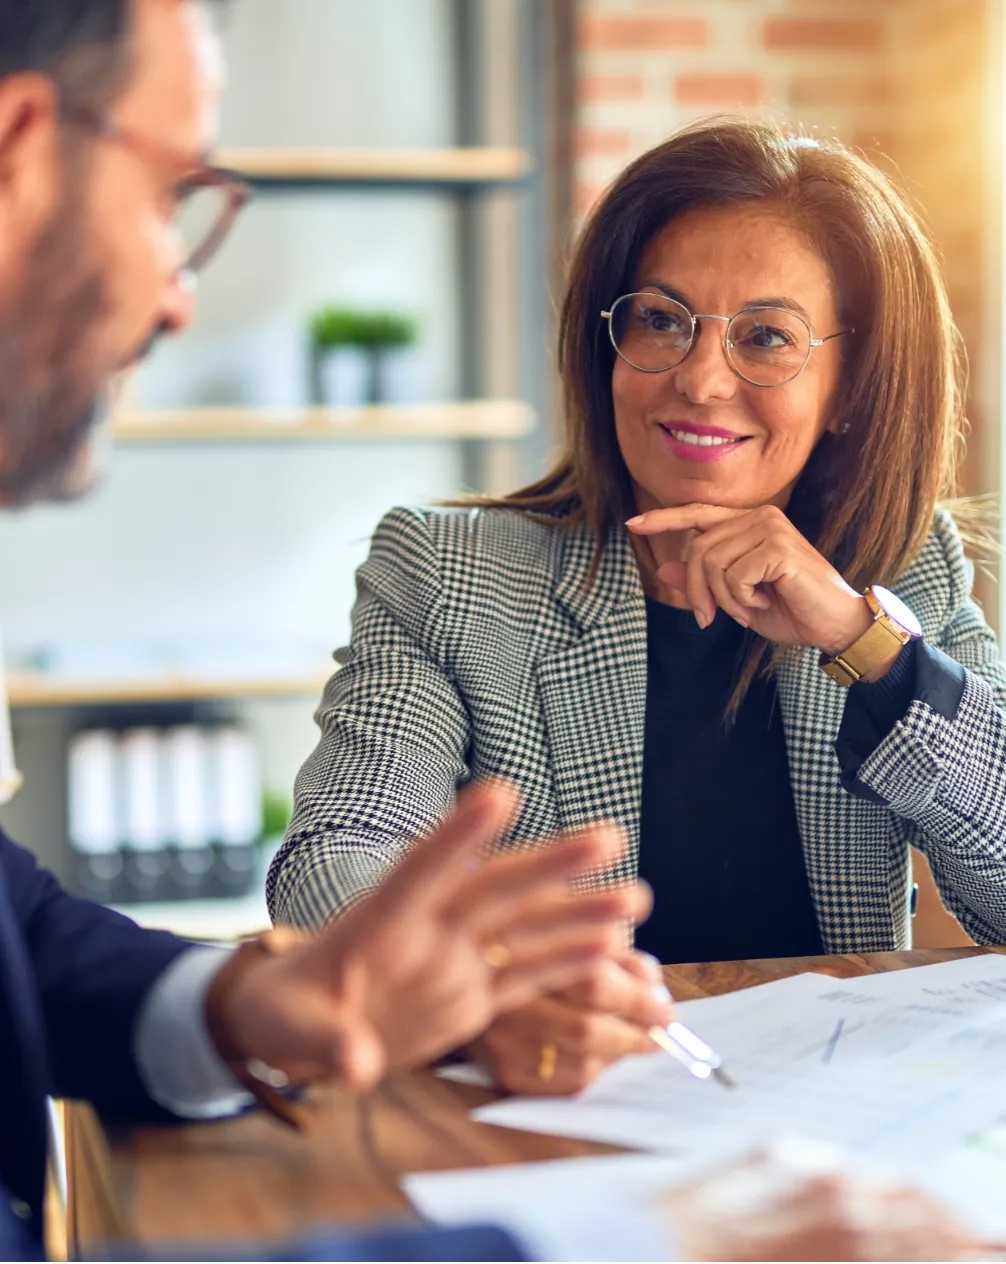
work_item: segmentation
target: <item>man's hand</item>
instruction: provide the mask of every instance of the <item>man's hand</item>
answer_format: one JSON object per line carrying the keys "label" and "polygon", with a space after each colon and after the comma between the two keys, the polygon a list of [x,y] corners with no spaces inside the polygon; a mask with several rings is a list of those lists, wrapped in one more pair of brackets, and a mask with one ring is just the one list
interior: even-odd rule
{"label": "man's hand", "polygon": [[497,1018],[487,1032],[471,1046],[475,1056],[491,1070],[497,1083],[508,1091],[528,1095],[569,1095],[583,1090],[607,1066],[628,1054],[656,1052],[656,1046],[646,1033],[652,1025],[667,1026],[674,1013],[658,962],[645,954],[625,953],[593,963],[589,974],[578,982]]}
{"label": "man's hand", "polygon": [[288,953],[262,960],[238,979],[224,998],[224,1019],[236,1047],[303,1084],[334,1076],[360,1089],[372,1086],[387,1069],[422,1063],[464,1043],[506,1010],[529,1004],[546,990],[567,988],[584,977],[596,962],[624,951],[628,924],[644,919],[649,910],[649,892],[642,883],[591,893],[577,893],[572,880],[590,869],[607,869],[619,860],[625,844],[613,826],[594,827],[533,850],[516,850],[487,860],[488,849],[513,815],[517,795],[500,783],[475,786],[462,795],[455,811],[430,837],[416,845],[381,887],[312,939]]}

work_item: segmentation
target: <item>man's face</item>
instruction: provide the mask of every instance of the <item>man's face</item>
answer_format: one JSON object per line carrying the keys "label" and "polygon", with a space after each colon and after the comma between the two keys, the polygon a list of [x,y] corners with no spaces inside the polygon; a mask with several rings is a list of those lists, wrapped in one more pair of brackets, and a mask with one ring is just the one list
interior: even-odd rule
{"label": "man's face", "polygon": [[[140,361],[160,334],[180,332],[191,318],[193,281],[179,271],[184,251],[174,226],[175,195],[185,171],[203,160],[212,142],[221,76],[217,46],[204,10],[190,0],[133,0],[133,61],[126,87],[105,113],[117,128],[153,143],[143,149],[92,136],[71,124],[61,126],[51,110],[27,110],[27,125],[41,131],[34,145],[9,147],[0,156],[0,227],[11,227],[6,250],[0,233],[0,503],[14,504],[75,495],[89,484],[89,437],[106,410],[117,376]],[[0,84],[0,95],[18,87],[15,79]],[[39,83],[25,76],[30,94]]]}

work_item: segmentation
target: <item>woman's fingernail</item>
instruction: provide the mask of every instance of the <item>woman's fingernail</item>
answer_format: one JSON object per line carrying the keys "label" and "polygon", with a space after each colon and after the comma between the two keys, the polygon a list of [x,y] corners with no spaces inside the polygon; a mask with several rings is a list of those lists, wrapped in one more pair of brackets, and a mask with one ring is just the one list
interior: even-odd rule
{"label": "woman's fingernail", "polygon": [[672,994],[665,986],[659,985],[655,985],[652,990],[653,998],[660,1004],[673,1004],[673,999]]}
{"label": "woman's fingernail", "polygon": [[625,526],[635,526],[641,524],[644,520],[645,515],[638,515],[626,521]]}

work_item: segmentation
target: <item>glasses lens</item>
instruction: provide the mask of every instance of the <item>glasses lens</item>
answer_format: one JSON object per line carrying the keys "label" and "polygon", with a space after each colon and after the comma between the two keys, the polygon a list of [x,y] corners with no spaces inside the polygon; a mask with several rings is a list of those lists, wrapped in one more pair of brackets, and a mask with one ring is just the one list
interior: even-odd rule
{"label": "glasses lens", "polygon": [[227,191],[223,186],[196,186],[190,189],[179,206],[176,216],[176,227],[182,241],[187,266],[201,267],[219,243],[216,239],[229,214],[230,203]]}
{"label": "glasses lens", "polygon": [[727,353],[732,365],[743,378],[757,385],[770,386],[781,385],[798,375],[807,362],[810,352],[810,330],[799,316],[784,309],[763,308],[735,315],[727,329]]}
{"label": "glasses lens", "polygon": [[675,301],[655,292],[641,292],[624,296],[617,301],[612,310],[610,326],[612,340],[619,354],[634,367],[647,371],[661,371],[674,367],[686,357],[692,341],[692,318],[687,309]]}

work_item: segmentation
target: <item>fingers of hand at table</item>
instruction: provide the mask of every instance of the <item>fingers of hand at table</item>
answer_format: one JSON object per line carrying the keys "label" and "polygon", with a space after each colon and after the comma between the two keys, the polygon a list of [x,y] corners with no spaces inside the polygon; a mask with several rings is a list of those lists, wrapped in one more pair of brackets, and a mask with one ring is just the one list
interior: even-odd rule
{"label": "fingers of hand at table", "polygon": [[[599,962],[584,979],[566,990],[563,995],[563,1001],[587,1012],[614,1015],[646,1032],[652,1025],[665,1026],[674,1019],[674,1011],[670,994],[666,988],[659,964],[650,955],[633,952]],[[647,1040],[646,1050],[653,1046]]]}
{"label": "fingers of hand at table", "polygon": [[[489,1063],[499,1084],[509,1091],[530,1094],[564,1095],[581,1091],[607,1066],[627,1054],[649,1052],[655,1048],[646,1033],[655,1013],[663,1016],[664,1010],[654,999],[649,984],[639,984],[643,995],[627,1000],[644,1019],[645,1027],[618,1012],[585,1007],[582,1001],[573,1000],[570,995],[583,996],[579,986],[541,999],[498,1018],[477,1043],[476,1054]],[[626,1004],[627,991],[609,978],[601,981],[598,989],[613,1003]],[[557,1051],[553,1073],[547,1081],[540,1076],[539,1069],[542,1048],[551,1043]],[[603,963],[597,969],[606,976],[611,963]]]}

